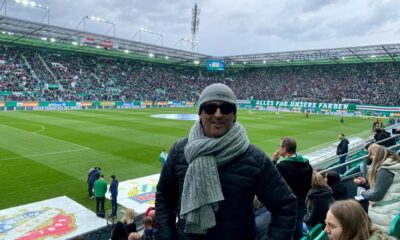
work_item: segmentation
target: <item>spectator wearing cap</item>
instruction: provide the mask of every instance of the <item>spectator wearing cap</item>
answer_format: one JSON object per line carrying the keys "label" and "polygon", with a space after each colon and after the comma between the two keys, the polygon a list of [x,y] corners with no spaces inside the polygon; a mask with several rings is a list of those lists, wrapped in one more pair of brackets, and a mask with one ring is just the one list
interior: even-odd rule
{"label": "spectator wearing cap", "polygon": [[161,173],[157,187],[156,200],[156,219],[157,229],[156,236],[158,240],[169,239],[227,239],[232,240],[255,239],[255,224],[252,204],[255,195],[271,212],[271,221],[267,234],[269,239],[290,239],[295,228],[297,208],[296,197],[281,176],[265,153],[250,143],[244,128],[237,120],[236,97],[232,90],[226,85],[218,83],[206,87],[202,92],[198,101],[199,111],[199,120],[193,125],[188,137],[177,141],[171,150],[167,161]]}

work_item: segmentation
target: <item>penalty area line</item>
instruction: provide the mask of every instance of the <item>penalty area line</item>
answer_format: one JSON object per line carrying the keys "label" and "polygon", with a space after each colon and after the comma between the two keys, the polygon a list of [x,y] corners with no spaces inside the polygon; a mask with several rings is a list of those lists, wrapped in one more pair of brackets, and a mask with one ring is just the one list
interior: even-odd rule
{"label": "penalty area line", "polygon": [[66,143],[72,145],[79,146],[77,147],[82,148],[87,150],[91,149],[87,147],[82,145],[77,144],[62,140],[55,138],[40,134],[36,132],[31,132],[14,127],[8,126],[9,125],[0,124],[0,126],[2,126],[14,129],[21,131],[25,133],[27,133],[35,135],[46,138],[61,142]]}
{"label": "penalty area line", "polygon": [[88,149],[73,149],[71,150],[59,151],[55,152],[51,152],[39,154],[23,155],[15,157],[4,158],[0,158],[0,161],[6,160],[10,160],[24,158],[28,158],[42,156],[53,155],[66,153],[82,151],[90,150]]}

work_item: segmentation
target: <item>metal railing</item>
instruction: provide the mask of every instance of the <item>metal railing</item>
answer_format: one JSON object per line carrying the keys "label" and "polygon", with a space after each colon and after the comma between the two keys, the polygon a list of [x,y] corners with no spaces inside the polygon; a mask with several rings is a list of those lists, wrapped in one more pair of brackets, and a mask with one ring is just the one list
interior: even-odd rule
{"label": "metal railing", "polygon": [[[355,153],[355,155],[359,151],[364,148],[364,145],[374,141],[374,138],[372,137],[366,140],[365,141],[363,146],[362,146],[351,149],[348,153],[340,155],[336,155],[328,157],[325,160],[317,162],[330,162],[336,158],[340,158],[342,156],[346,155],[348,156]],[[386,132],[387,131],[390,131],[395,128],[400,128],[400,124],[396,124],[384,128]],[[382,143],[386,141],[395,137],[397,136],[395,135],[389,138],[381,140],[381,141],[375,143]],[[322,156],[319,158],[323,158],[326,156]]]}
{"label": "metal railing", "polygon": [[[362,175],[363,177],[367,177],[367,171],[366,160],[370,157],[367,155],[354,159],[349,161],[344,162],[346,163],[335,165],[337,166],[330,167],[327,169],[322,170],[320,173],[325,173],[329,171],[336,170],[344,166],[348,167],[347,166],[356,162],[363,161],[363,163],[360,169],[360,172],[343,177],[342,180],[345,180],[353,177]],[[387,148],[396,151],[399,149],[400,149],[400,143],[397,144]],[[379,144],[389,139],[391,139],[390,138],[388,138],[381,141],[375,143]],[[395,135],[391,137],[399,137],[400,135]]]}
{"label": "metal railing", "polygon": [[324,160],[314,161],[316,162],[315,166],[325,165],[327,164],[331,164],[339,160],[339,158],[343,156],[348,156],[346,157],[350,158],[358,153],[359,153],[360,150],[364,149],[365,145],[371,143],[375,143],[379,144],[383,143],[392,139],[395,139],[400,137],[400,134],[395,134],[390,137],[377,142],[374,142],[374,140],[375,139],[371,138],[363,142],[362,146],[359,146],[355,148],[353,148],[347,153],[339,155],[335,155]]}

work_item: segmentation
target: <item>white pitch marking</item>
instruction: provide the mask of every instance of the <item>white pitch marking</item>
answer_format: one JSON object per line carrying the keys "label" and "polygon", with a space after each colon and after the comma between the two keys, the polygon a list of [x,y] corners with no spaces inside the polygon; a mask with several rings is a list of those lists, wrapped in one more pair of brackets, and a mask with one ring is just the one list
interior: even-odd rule
{"label": "white pitch marking", "polygon": [[9,126],[2,124],[0,124],[0,126],[2,126],[14,129],[27,133],[36,135],[50,139],[65,143],[72,145],[79,146],[77,147],[83,148],[87,150],[91,149],[89,148],[88,147],[77,144],[62,140],[51,137],[44,135],[39,134],[34,132],[31,132],[17,128]]}
{"label": "white pitch marking", "polygon": [[71,150],[59,151],[55,152],[45,153],[40,154],[24,155],[19,156],[15,157],[4,158],[0,158],[0,161],[5,160],[9,160],[23,158],[27,158],[40,156],[53,155],[64,153],[74,152],[81,151],[85,151],[90,149],[73,149]]}

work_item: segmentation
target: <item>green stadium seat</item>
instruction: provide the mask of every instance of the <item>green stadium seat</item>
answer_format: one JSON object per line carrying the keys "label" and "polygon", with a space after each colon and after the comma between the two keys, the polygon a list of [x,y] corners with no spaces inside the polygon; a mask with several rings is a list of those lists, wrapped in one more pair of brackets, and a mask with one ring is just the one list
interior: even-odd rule
{"label": "green stadium seat", "polygon": [[329,238],[326,232],[325,231],[321,231],[319,235],[316,237],[312,239],[314,240],[329,240]]}
{"label": "green stadium seat", "polygon": [[359,164],[349,169],[343,174],[340,176],[343,177],[348,176],[353,174],[361,172],[360,171],[360,167],[361,163],[357,163]]}
{"label": "green stadium seat", "polygon": [[310,239],[314,239],[319,236],[320,233],[323,232],[324,228],[324,226],[320,223],[315,226],[309,231],[308,235]]}
{"label": "green stadium seat", "polygon": [[389,231],[389,235],[395,237],[397,238],[395,239],[400,239],[400,212],[393,220],[391,223]]}

